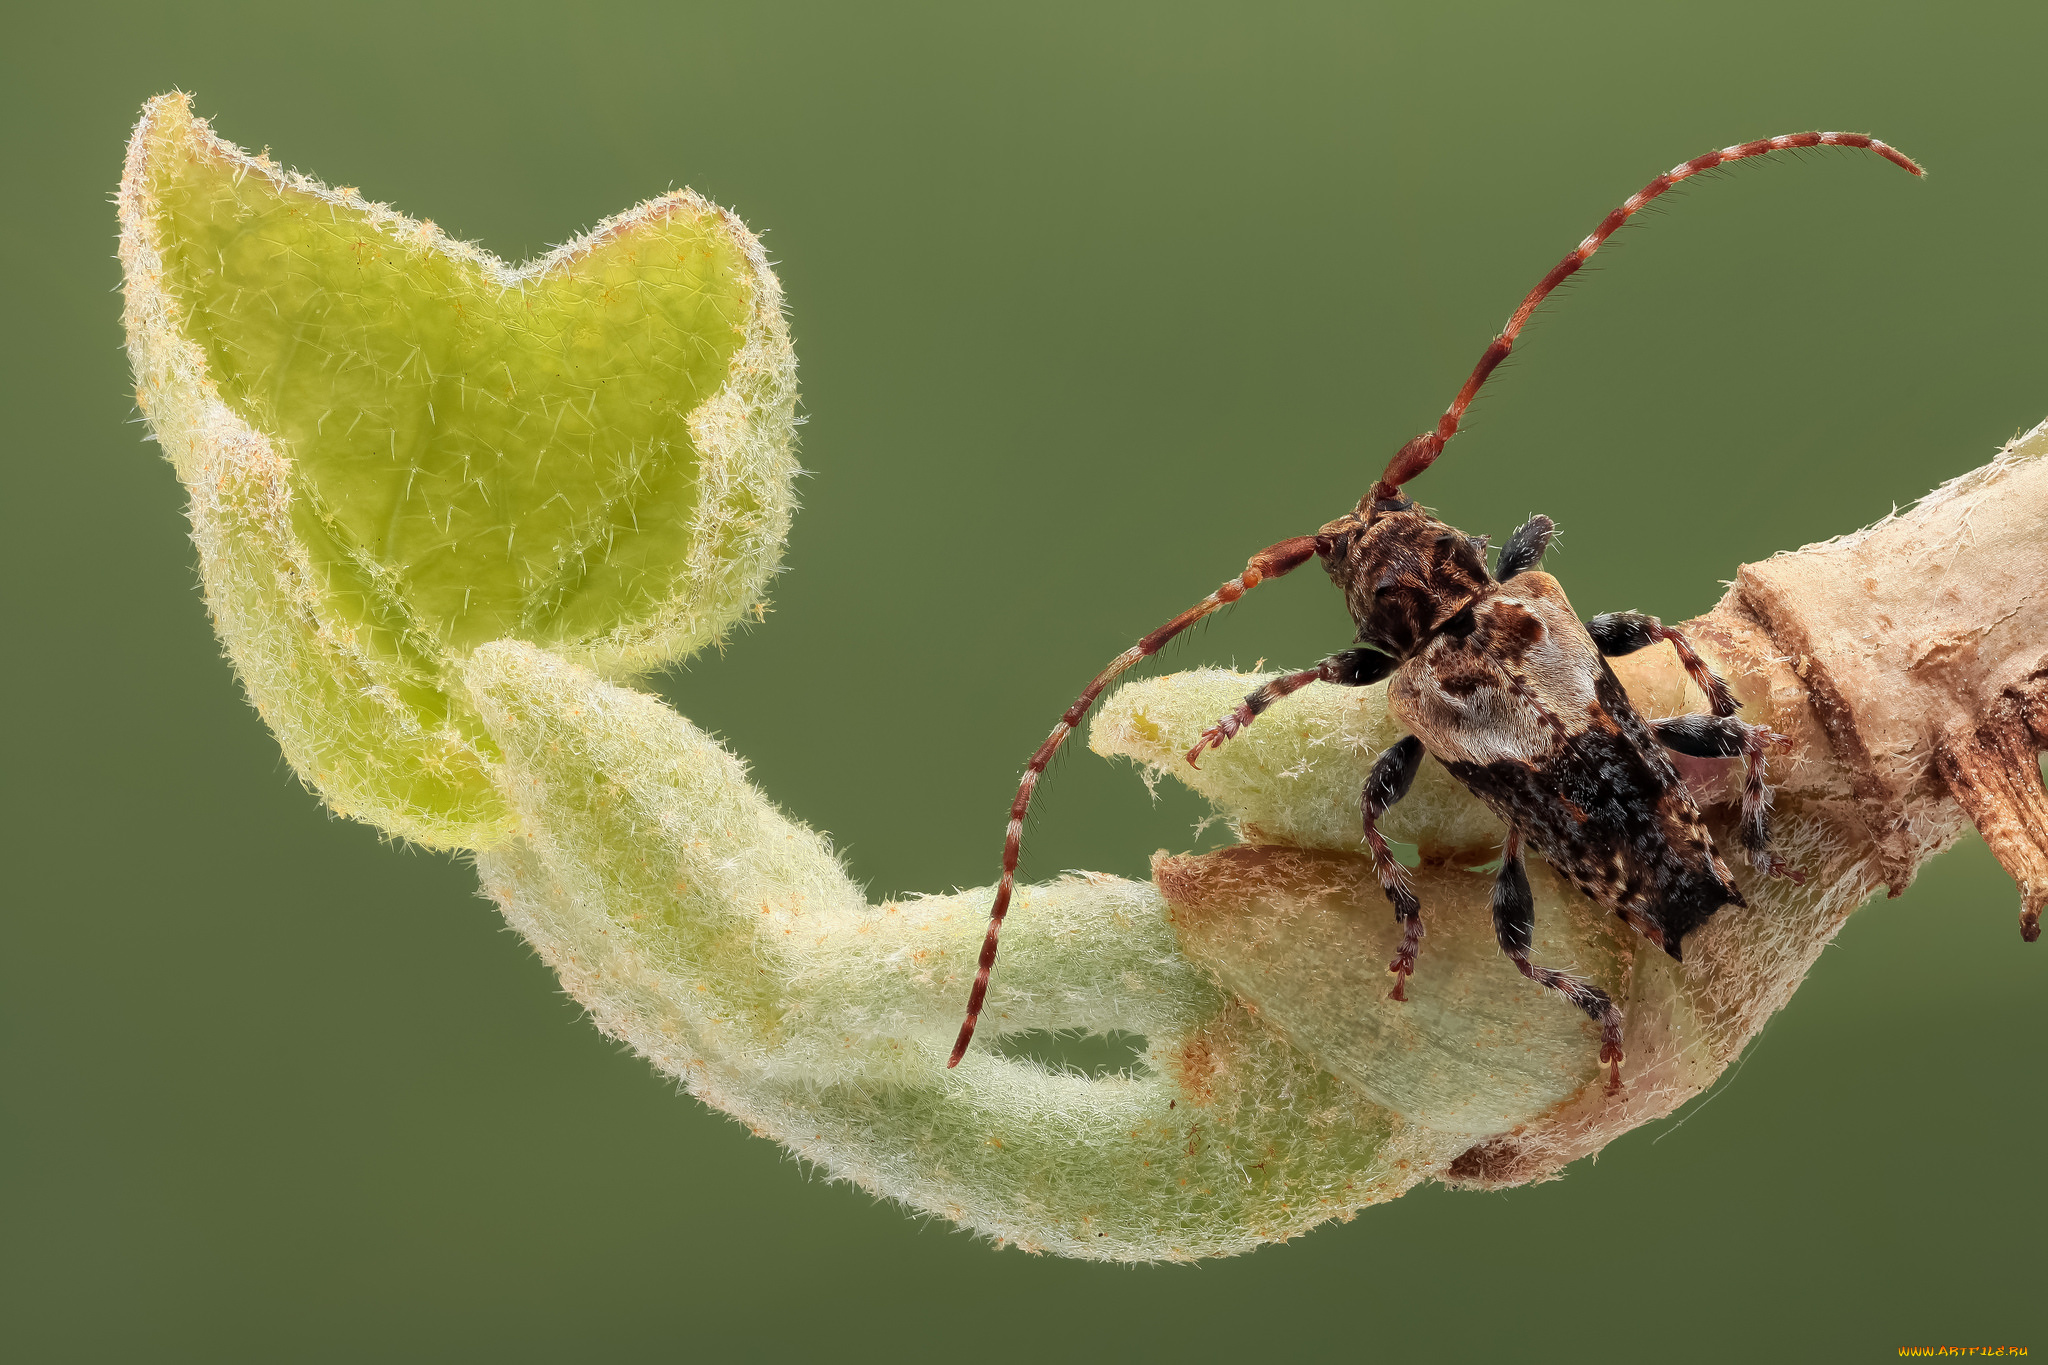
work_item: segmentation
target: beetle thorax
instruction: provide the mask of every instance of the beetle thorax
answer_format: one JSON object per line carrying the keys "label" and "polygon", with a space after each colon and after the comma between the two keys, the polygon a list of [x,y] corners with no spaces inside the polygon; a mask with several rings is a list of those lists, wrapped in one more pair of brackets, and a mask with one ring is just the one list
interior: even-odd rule
{"label": "beetle thorax", "polygon": [[1473,602],[1491,583],[1481,545],[1404,498],[1373,503],[1324,526],[1316,535],[1317,551],[1333,582],[1343,591],[1361,641],[1403,660],[1421,648],[1444,624]]}

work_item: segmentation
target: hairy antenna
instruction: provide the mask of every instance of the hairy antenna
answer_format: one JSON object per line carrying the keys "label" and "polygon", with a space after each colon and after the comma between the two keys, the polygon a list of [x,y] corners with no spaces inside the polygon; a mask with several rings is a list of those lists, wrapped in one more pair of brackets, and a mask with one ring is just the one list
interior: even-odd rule
{"label": "hairy antenna", "polygon": [[1396,453],[1370,495],[1371,502],[1396,497],[1399,487],[1429,467],[1459,430],[1461,419],[1483,384],[1512,350],[1516,339],[1533,312],[1554,289],[1573,274],[1633,214],[1679,182],[1726,163],[1783,150],[1820,146],[1838,146],[1871,150],[1918,177],[1925,173],[1919,165],[1886,143],[1858,133],[1810,132],[1762,139],[1705,153],[1659,176],[1609,214],[1598,227],[1548,273],[1527,296],[1486,351],[1434,429],[1412,439]]}
{"label": "hairy antenna", "polygon": [[1315,537],[1302,536],[1278,543],[1253,556],[1242,573],[1123,652],[1090,682],[1030,759],[1013,802],[1006,832],[1002,870],[964,1021],[946,1066],[956,1067],[971,1042],[987,994],[1002,927],[1012,896],[1021,847],[1023,821],[1036,785],[1056,752],[1076,727],[1108,684],[1131,666],[1152,655],[1185,630],[1261,582],[1284,575],[1316,555]]}

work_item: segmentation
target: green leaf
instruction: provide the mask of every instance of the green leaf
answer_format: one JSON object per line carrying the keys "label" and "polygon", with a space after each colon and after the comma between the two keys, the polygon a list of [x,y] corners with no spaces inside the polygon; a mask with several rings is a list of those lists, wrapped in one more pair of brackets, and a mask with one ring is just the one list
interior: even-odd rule
{"label": "green leaf", "polygon": [[218,624],[253,696],[301,773],[338,808],[422,843],[476,845],[498,837],[508,812],[482,772],[491,745],[448,680],[450,662],[500,637],[535,643],[614,675],[660,666],[719,638],[759,597],[778,559],[792,507],[794,376],[778,287],[756,240],[735,218],[685,189],[649,202],[520,269],[347,191],[334,191],[218,140],[175,94],[151,102],[132,142],[121,198],[130,332],[142,406],[194,494],[194,529]]}

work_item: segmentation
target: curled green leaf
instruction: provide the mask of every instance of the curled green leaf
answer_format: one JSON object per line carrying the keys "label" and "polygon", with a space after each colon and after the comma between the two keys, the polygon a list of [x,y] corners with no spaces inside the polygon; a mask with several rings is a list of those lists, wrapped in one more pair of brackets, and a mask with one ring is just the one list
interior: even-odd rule
{"label": "curled green leaf", "polygon": [[778,285],[755,238],[732,216],[685,189],[647,202],[519,269],[347,190],[334,190],[224,143],[174,94],[149,104],[131,145],[120,197],[129,335],[141,406],[187,486],[210,604],[247,687],[299,772],[338,809],[430,846],[476,846],[503,837],[508,811],[484,771],[490,745],[449,680],[450,663],[490,639],[526,639],[616,676],[662,665],[715,640],[756,603],[779,558],[792,508],[794,369]]}

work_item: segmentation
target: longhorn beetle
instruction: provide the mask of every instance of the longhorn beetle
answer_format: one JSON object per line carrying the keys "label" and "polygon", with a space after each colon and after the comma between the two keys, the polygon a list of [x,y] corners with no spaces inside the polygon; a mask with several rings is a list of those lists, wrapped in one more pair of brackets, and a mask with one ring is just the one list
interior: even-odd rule
{"label": "longhorn beetle", "polygon": [[[1400,491],[1437,459],[1482,385],[1509,353],[1532,312],[1634,213],[1681,181],[1727,163],[1782,150],[1822,146],[1868,149],[1919,177],[1920,166],[1883,142],[1857,133],[1811,132],[1770,138],[1708,152],[1659,176],[1614,210],[1523,299],[1434,428],[1405,443],[1355,509],[1311,534],[1288,539],[1254,554],[1243,572],[1118,656],[1090,682],[1030,760],[1010,811],[1000,880],[965,1017],[947,1066],[958,1065],[975,1032],[1012,894],[1028,802],[1051,758],[1111,681],[1199,621],[1252,588],[1318,558],[1345,598],[1359,646],[1264,684],[1202,735],[1186,756],[1191,765],[1238,733],[1272,704],[1314,682],[1357,688],[1391,678],[1386,704],[1411,733],[1378,757],[1361,792],[1363,828],[1379,880],[1402,928],[1390,998],[1404,1001],[1424,933],[1421,908],[1404,868],[1391,855],[1376,822],[1407,793],[1425,752],[1431,755],[1508,825],[1491,906],[1499,946],[1525,977],[1564,996],[1600,1024],[1610,1095],[1620,1089],[1621,1013],[1605,992],[1530,961],[1535,905],[1522,860],[1526,845],[1671,957],[1680,960],[1683,938],[1724,905],[1746,905],[1675,768],[1662,751],[1746,761],[1739,836],[1751,865],[1764,875],[1804,879],[1771,852],[1764,750],[1784,737],[1737,719],[1733,693],[1678,631],[1635,611],[1599,615],[1581,625],[1557,580],[1537,569],[1555,528],[1539,514],[1515,531],[1488,573],[1485,537],[1469,537],[1430,515]],[[1712,713],[1643,721],[1605,661],[1667,640],[1707,699]]]}

